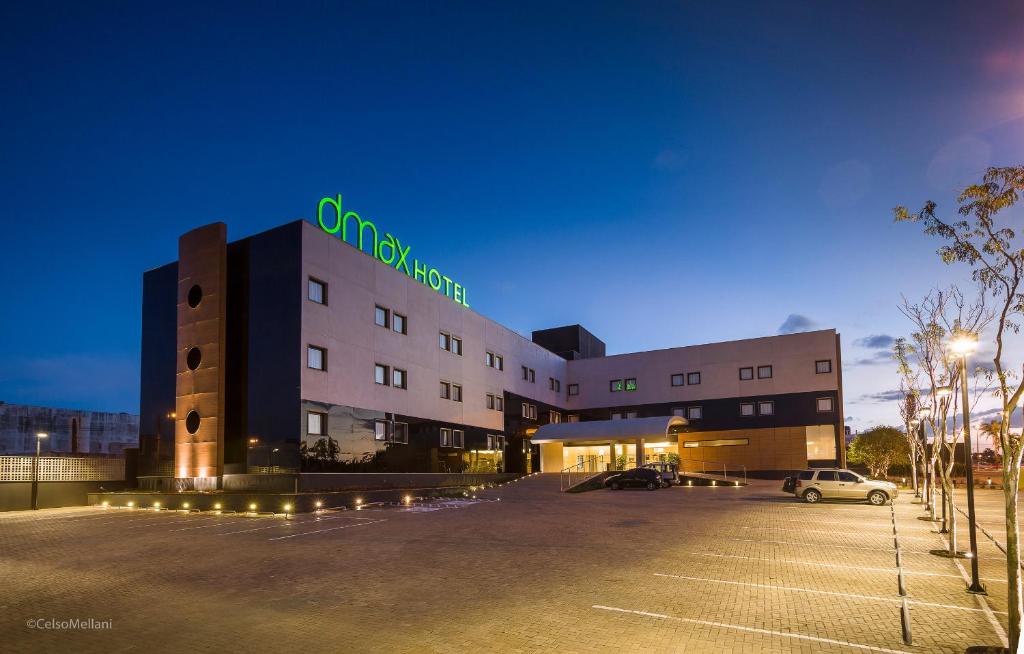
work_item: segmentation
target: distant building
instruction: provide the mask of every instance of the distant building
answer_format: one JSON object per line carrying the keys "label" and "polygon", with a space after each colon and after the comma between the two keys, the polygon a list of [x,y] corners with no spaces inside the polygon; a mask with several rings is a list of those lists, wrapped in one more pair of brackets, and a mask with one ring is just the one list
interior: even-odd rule
{"label": "distant building", "polygon": [[11,404],[0,401],[0,455],[34,454],[36,445],[35,433],[44,432],[49,435],[42,443],[42,452],[121,455],[125,448],[138,446],[139,417],[133,414],[89,411]]}

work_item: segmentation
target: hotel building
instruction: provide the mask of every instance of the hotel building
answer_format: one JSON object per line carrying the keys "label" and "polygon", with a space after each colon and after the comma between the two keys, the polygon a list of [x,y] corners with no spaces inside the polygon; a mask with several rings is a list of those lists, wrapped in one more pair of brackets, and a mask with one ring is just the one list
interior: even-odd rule
{"label": "hotel building", "polygon": [[[843,465],[843,408],[839,334],[829,330],[606,356],[604,343],[579,325],[537,331],[528,339],[470,309],[468,289],[409,256],[409,249],[352,213],[359,238],[338,229],[351,214],[342,214],[338,197],[336,221],[296,221],[229,244],[222,222],[201,227],[180,237],[178,261],[144,273],[140,456],[142,474],[176,478],[180,487],[216,488],[227,473],[465,472],[552,472],[592,455],[629,461],[680,458],[727,462],[771,474],[818,464]],[[657,416],[682,416],[660,441],[593,442],[586,437],[534,444],[532,437],[545,423],[631,420]]]}

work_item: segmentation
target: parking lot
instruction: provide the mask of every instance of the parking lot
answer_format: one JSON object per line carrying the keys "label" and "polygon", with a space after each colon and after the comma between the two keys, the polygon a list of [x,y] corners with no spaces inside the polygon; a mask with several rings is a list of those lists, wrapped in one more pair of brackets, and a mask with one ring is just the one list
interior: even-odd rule
{"label": "parking lot", "polygon": [[[852,504],[805,505],[779,492],[780,482],[755,482],[745,487],[686,487],[658,490],[559,494],[557,476],[541,475],[478,493],[479,498],[298,516],[292,519],[87,508],[0,514],[0,570],[6,586],[0,604],[0,647],[5,651],[82,651],[109,652],[186,650],[261,651],[579,651],[611,650],[713,652],[963,652],[968,645],[997,644],[1005,622],[1005,572],[987,550],[982,550],[983,574],[993,594],[986,599],[968,595],[956,564],[928,553],[944,544],[907,493],[894,506],[909,601],[913,646],[903,644],[891,508]],[[86,630],[29,629],[26,621],[41,618],[110,620],[110,628]]]}

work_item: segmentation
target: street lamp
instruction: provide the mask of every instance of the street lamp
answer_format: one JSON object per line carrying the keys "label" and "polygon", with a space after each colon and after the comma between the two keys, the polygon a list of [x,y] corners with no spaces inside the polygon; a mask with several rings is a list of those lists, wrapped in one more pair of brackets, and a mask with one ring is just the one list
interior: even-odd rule
{"label": "street lamp", "polygon": [[32,510],[38,510],[38,490],[39,468],[39,462],[42,440],[48,437],[48,434],[44,432],[36,432],[36,449],[35,456],[33,460],[33,475],[31,491],[31,506]]}
{"label": "street lamp", "polygon": [[925,509],[931,513],[931,517],[934,518],[934,513],[931,498],[932,493],[931,466],[930,457],[928,449],[925,423],[931,415],[931,407],[920,407],[918,414],[920,419],[919,424],[920,432],[919,436],[922,446],[922,450],[924,457],[925,468],[924,473],[924,489]]}
{"label": "street lamp", "polygon": [[259,439],[255,437],[250,437],[248,440],[248,446],[246,454],[245,468],[246,474],[248,474],[250,465],[251,452],[247,451],[256,447],[259,442]]}
{"label": "street lamp", "polygon": [[271,474],[273,472],[274,464],[274,454],[276,454],[279,450],[279,448],[273,448],[270,454],[269,466]]}
{"label": "street lamp", "polygon": [[970,437],[970,425],[967,368],[967,357],[977,350],[977,339],[975,335],[967,333],[960,333],[950,341],[949,346],[952,351],[960,356],[960,366],[963,412],[962,421],[964,433],[964,444],[965,448],[969,533],[970,538],[972,579],[968,591],[972,593],[984,594],[986,591],[980,581],[979,572],[974,496],[973,465]]}

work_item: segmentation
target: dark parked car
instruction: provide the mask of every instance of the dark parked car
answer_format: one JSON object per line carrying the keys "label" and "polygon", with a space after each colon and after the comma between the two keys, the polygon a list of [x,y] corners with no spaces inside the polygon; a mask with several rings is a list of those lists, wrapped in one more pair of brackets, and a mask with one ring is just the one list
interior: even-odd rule
{"label": "dark parked car", "polygon": [[651,462],[640,467],[653,469],[658,472],[662,480],[662,484],[665,486],[677,485],[681,483],[678,471],[678,465],[670,462]]}
{"label": "dark parked car", "polygon": [[641,487],[651,490],[656,490],[662,486],[661,474],[657,470],[640,467],[608,477],[605,481],[605,485],[613,490],[619,490],[623,488],[636,487]]}

